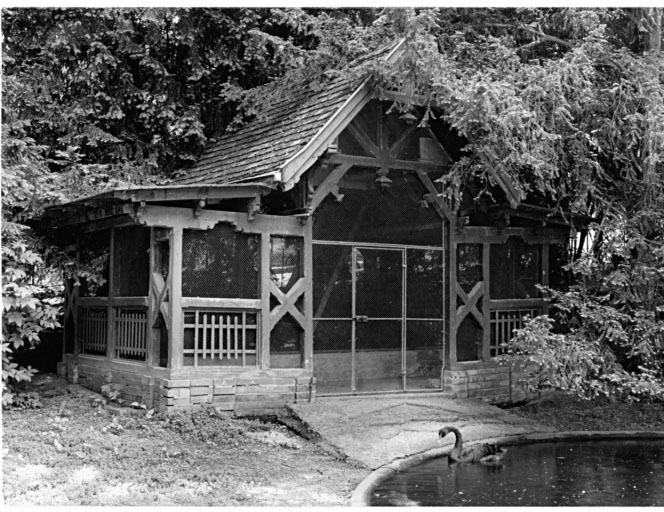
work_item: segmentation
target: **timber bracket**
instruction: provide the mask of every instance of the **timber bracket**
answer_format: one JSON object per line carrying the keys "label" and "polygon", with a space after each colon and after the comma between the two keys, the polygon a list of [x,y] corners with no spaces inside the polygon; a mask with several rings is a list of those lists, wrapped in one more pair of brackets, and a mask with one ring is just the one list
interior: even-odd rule
{"label": "timber bracket", "polygon": [[139,201],[141,202],[130,204],[124,204],[122,208],[124,214],[128,214],[135,222],[139,223],[144,215],[147,206],[145,201]]}
{"label": "timber bracket", "polygon": [[260,196],[258,196],[249,201],[247,208],[247,218],[249,222],[254,221],[256,216],[261,210],[261,203]]}
{"label": "timber bracket", "polygon": [[205,207],[207,202],[207,198],[203,197],[197,201],[195,208],[194,206],[193,214],[194,218],[198,218]]}

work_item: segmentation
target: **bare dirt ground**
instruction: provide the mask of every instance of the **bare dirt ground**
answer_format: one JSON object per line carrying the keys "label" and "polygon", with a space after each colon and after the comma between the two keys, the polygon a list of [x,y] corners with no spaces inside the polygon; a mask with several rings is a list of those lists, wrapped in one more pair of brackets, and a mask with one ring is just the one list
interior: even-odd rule
{"label": "bare dirt ground", "polygon": [[31,386],[41,397],[42,409],[3,410],[3,496],[5,505],[82,505],[301,506],[345,505],[354,489],[368,472],[325,452],[316,444],[300,437],[283,426],[221,416],[212,409],[192,414],[148,417],[147,411],[110,407],[93,407],[94,400],[102,396],[76,385],[70,385],[54,376],[42,375]]}
{"label": "bare dirt ground", "polygon": [[[100,395],[47,374],[38,376],[29,388],[40,395],[41,409],[3,410],[3,500],[6,505],[138,505],[237,506],[345,506],[356,487],[370,472],[323,449],[322,444],[304,438],[282,425],[219,415],[212,409],[190,414],[166,416],[152,415],[145,410],[93,405]],[[556,394],[542,400],[510,411],[554,426],[562,430],[664,430],[664,404],[628,404],[605,401],[587,402]]]}

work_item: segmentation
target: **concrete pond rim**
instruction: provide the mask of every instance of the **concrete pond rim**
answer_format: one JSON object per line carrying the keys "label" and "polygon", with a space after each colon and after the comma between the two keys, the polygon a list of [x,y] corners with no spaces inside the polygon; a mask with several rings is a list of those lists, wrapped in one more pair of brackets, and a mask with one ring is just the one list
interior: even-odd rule
{"label": "concrete pond rim", "polygon": [[[479,443],[490,443],[505,447],[547,442],[570,441],[614,440],[664,439],[664,431],[563,431],[565,432],[520,434],[483,439],[467,443],[468,446]],[[451,450],[452,446],[448,446],[428,450],[408,456],[397,458],[391,462],[376,469],[363,480],[355,489],[350,500],[349,506],[371,506],[371,500],[373,492],[383,481],[395,474],[432,459],[448,455]]]}

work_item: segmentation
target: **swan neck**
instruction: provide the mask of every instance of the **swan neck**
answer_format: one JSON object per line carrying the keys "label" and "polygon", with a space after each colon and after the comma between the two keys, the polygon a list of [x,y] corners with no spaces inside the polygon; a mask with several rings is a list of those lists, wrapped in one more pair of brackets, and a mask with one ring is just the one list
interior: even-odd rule
{"label": "swan neck", "polygon": [[455,443],[454,448],[462,449],[462,437],[461,433],[458,429],[454,428],[450,428],[450,430],[455,436]]}

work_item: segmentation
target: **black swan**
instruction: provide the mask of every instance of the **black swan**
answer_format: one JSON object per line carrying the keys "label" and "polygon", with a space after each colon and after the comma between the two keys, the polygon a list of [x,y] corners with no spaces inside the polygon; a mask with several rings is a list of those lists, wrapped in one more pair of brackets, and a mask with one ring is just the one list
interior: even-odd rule
{"label": "black swan", "polygon": [[455,444],[449,455],[449,460],[455,462],[479,462],[491,464],[500,462],[507,451],[492,444],[482,443],[475,444],[463,450],[463,444],[461,432],[456,427],[444,427],[438,432],[441,439],[451,432],[455,434]]}

